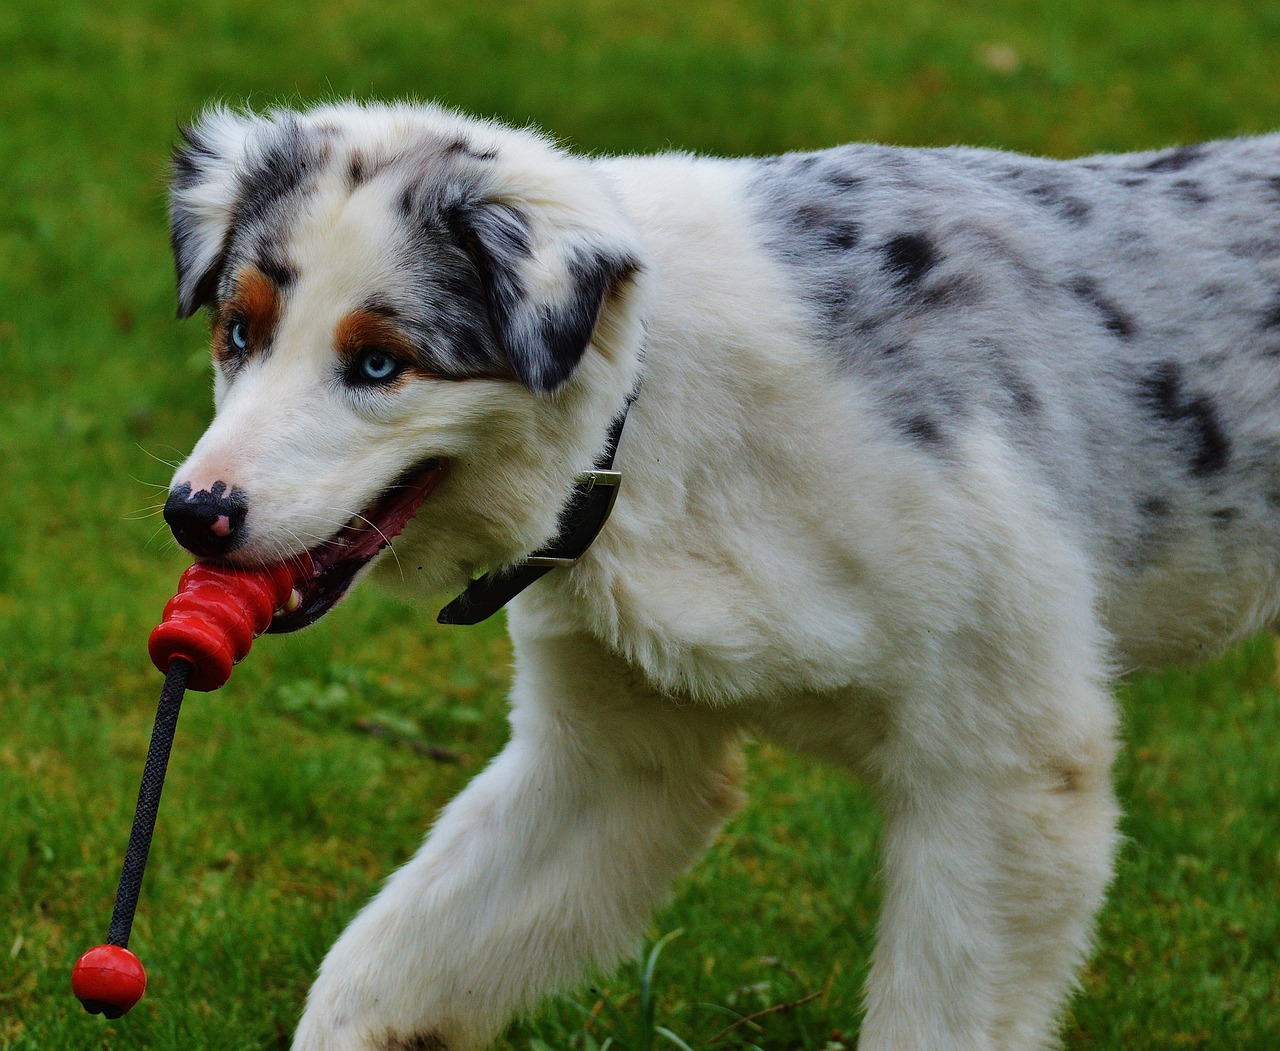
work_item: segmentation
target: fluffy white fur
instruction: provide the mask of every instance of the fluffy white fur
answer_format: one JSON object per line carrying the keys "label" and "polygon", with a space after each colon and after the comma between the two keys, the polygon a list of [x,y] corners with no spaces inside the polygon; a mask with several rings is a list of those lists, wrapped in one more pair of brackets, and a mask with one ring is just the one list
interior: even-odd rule
{"label": "fluffy white fur", "polygon": [[[617,457],[624,488],[601,538],[574,568],[551,573],[510,607],[516,657],[510,744],[442,814],[419,852],[389,880],[328,953],[294,1040],[295,1051],[480,1050],[517,1010],[612,965],[741,799],[740,741],[759,734],[866,778],[884,808],[884,901],[859,1046],[864,1051],[1022,1051],[1051,1045],[1111,872],[1117,814],[1109,774],[1117,718],[1107,684],[1116,670],[1148,659],[1195,655],[1262,628],[1276,615],[1275,530],[1213,539],[1243,525],[1256,484],[1225,469],[1212,482],[1244,511],[1211,521],[1196,495],[1218,463],[1203,447],[1191,469],[1172,463],[1192,441],[1213,445],[1210,419],[1179,386],[1124,401],[1101,388],[1100,403],[1127,406],[1135,436],[1166,431],[1171,470],[1187,487],[1165,516],[1177,530],[1135,570],[1103,505],[1129,498],[1139,479],[1094,459],[1065,395],[1053,400],[1059,358],[1084,361],[1107,340],[1140,345],[1120,321],[1080,314],[1124,286],[1126,262],[1101,260],[1101,285],[1047,299],[1034,319],[1011,300],[978,324],[1025,335],[1028,373],[1040,384],[1042,419],[1081,440],[1076,475],[1046,468],[1013,423],[1013,414],[979,401],[949,422],[945,444],[906,437],[873,383],[823,341],[825,324],[803,289],[804,270],[785,260],[789,233],[759,164],[679,156],[578,160],[532,135],[430,108],[331,106],[288,118],[213,112],[196,127],[198,170],[174,190],[180,284],[189,289],[238,246],[236,197],[251,183],[258,142],[290,120],[298,141],[325,143],[304,181],[279,196],[260,229],[295,271],[268,352],[218,376],[216,418],[174,481],[240,487],[249,501],[247,541],[231,557],[249,563],[274,561],[331,537],[408,466],[428,456],[446,459],[449,475],[373,575],[433,596],[532,551],[555,533],[558,514],[578,472],[594,462],[628,392],[640,384]],[[414,379],[389,393],[358,395],[333,378],[333,331],[345,314],[405,282],[397,204],[407,178],[453,180],[456,170],[413,162],[460,136],[464,185],[484,200],[514,207],[527,224],[529,251],[512,262],[533,305],[566,299],[577,252],[606,250],[640,265],[609,286],[590,347],[554,390],[535,390],[510,378]],[[1049,220],[1001,213],[983,165],[998,169],[1006,156],[957,154],[954,200],[930,219],[907,201],[895,222],[926,224],[947,262],[897,263],[906,246],[861,217],[859,250],[887,260],[884,296],[955,262],[969,209],[1010,253],[993,263],[987,289],[1003,288],[1016,255],[1062,261],[1077,252]],[[922,300],[883,322],[956,333],[958,316]],[[366,180],[351,180],[347,162],[356,151],[389,166]],[[1248,429],[1227,411],[1218,427],[1236,454]],[[1142,155],[1122,169],[1158,177],[1164,155]],[[1161,293],[1128,303],[1140,332]],[[1081,169],[1079,195],[1092,207],[1106,197]],[[235,274],[214,274],[216,307]],[[1273,440],[1277,417],[1248,425]]]}

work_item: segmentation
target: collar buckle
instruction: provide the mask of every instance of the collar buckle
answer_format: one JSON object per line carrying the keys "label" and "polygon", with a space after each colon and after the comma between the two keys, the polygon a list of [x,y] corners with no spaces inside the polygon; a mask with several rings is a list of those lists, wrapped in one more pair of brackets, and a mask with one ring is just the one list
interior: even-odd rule
{"label": "collar buckle", "polygon": [[617,498],[622,479],[621,471],[596,469],[579,474],[571,507],[575,508],[592,499],[589,495],[598,490],[608,490],[600,494],[603,498],[582,528],[574,533],[573,541],[577,552],[559,551],[556,543],[523,559],[518,566],[550,569],[571,567],[576,564],[600,532],[611,513]]}

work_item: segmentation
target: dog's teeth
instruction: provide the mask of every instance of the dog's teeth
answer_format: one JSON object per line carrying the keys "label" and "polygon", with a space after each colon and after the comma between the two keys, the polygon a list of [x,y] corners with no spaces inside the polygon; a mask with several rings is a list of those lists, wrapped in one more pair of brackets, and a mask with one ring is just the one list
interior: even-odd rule
{"label": "dog's teeth", "polygon": [[358,530],[364,525],[364,519],[358,515],[354,515],[348,522],[345,528],[354,531]]}
{"label": "dog's teeth", "polygon": [[276,611],[273,615],[275,617],[292,613],[299,609],[302,603],[302,594],[297,588],[293,588],[282,608]]}

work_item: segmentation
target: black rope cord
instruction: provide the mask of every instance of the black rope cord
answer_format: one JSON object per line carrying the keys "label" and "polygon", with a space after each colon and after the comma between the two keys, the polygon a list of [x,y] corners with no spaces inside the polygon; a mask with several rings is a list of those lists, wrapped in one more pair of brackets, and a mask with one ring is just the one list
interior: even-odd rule
{"label": "black rope cord", "polygon": [[108,944],[127,948],[156,820],[167,767],[181,706],[192,665],[184,659],[176,658],[171,661],[161,693],[139,791],[137,804],[107,939]]}

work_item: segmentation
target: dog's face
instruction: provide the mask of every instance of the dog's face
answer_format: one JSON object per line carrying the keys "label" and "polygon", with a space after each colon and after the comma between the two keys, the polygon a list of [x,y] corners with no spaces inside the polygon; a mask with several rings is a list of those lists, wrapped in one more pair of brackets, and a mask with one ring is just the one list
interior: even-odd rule
{"label": "dog's face", "polygon": [[641,264],[633,233],[593,170],[531,134],[472,121],[432,108],[336,106],[304,113],[277,112],[263,118],[213,110],[188,131],[176,155],[171,210],[180,318],[206,307],[211,315],[216,417],[174,479],[165,515],[180,542],[198,556],[263,565],[310,552],[320,568],[290,627],[311,622],[337,600],[355,576],[402,529],[391,574],[430,591],[456,586],[478,569],[516,559],[554,534],[557,516],[575,473],[590,464],[634,376],[639,339],[631,286]]}

